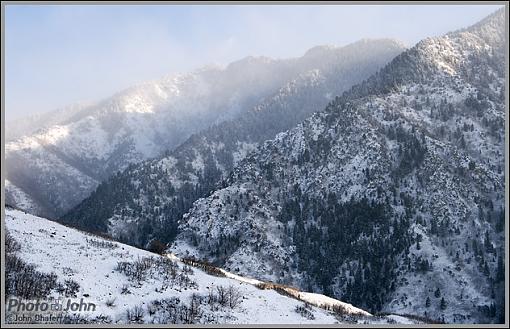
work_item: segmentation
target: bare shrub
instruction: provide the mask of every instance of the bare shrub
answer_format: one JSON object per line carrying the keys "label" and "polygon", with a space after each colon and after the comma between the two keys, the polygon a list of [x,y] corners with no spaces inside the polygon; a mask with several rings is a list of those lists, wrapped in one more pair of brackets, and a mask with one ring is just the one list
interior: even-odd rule
{"label": "bare shrub", "polygon": [[203,306],[206,302],[207,298],[203,296],[195,293],[191,295],[188,303],[181,303],[180,299],[175,297],[154,301],[148,306],[149,314],[154,315],[152,321],[153,323],[168,324],[192,324],[204,322],[204,321],[209,323],[215,320],[215,316],[210,316],[206,317],[203,311]]}
{"label": "bare shrub", "polygon": [[295,312],[299,314],[303,317],[310,320],[314,320],[315,318],[315,317],[311,310],[312,310],[311,306],[307,303],[304,303],[304,305],[297,305],[295,309]]}
{"label": "bare shrub", "polygon": [[153,304],[154,305],[162,310],[161,315],[160,323],[170,323],[175,324],[179,323],[179,313],[178,308],[180,305],[180,299],[176,297],[172,297],[158,301],[154,301]]}
{"label": "bare shrub", "polygon": [[86,238],[87,243],[95,247],[105,249],[113,249],[118,248],[118,244],[110,241],[101,240],[97,239],[92,239]]}
{"label": "bare shrub", "polygon": [[179,287],[184,288],[196,289],[198,288],[198,284],[187,275],[183,273],[181,273],[175,277],[175,282]]}
{"label": "bare shrub", "polygon": [[6,230],[5,233],[5,252],[8,253],[13,253],[19,251],[21,248],[21,246],[19,242],[14,239],[8,230]]}
{"label": "bare shrub", "polygon": [[128,322],[135,323],[143,323],[143,318],[145,314],[145,313],[142,307],[140,306],[135,306],[134,308],[126,310],[126,317],[128,321]]}
{"label": "bare shrub", "polygon": [[69,267],[62,267],[62,271],[64,275],[70,276],[74,274],[75,272],[76,274],[76,271]]}
{"label": "bare shrub", "polygon": [[121,289],[121,294],[125,295],[127,294],[131,294],[131,290],[130,292],[129,287],[128,285],[123,285]]}
{"label": "bare shrub", "polygon": [[232,285],[230,285],[227,290],[228,302],[229,308],[233,309],[242,303],[243,297],[243,296],[240,290]]}
{"label": "bare shrub", "polygon": [[225,274],[218,268],[204,261],[197,260],[193,258],[184,258],[180,260],[184,263],[184,264],[199,268],[203,270],[205,272],[211,275],[213,275],[219,277],[225,277]]}
{"label": "bare shrub", "polygon": [[143,257],[145,258],[140,258],[134,262],[121,261],[117,263],[116,270],[124,274],[132,281],[141,282],[151,275],[157,275],[158,277],[162,277],[166,280],[173,279],[177,276],[178,267],[176,263],[165,257]]}
{"label": "bare shrub", "polygon": [[80,286],[77,282],[71,279],[68,279],[64,281],[64,287],[65,285],[64,293],[66,297],[76,297],[79,290]]}
{"label": "bare shrub", "polygon": [[115,307],[115,304],[116,298],[114,297],[112,298],[107,299],[105,303],[107,305],[105,306],[111,307]]}
{"label": "bare shrub", "polygon": [[125,274],[130,280],[137,281],[142,281],[146,278],[146,274],[154,263],[153,257],[145,257],[138,260],[132,263],[123,261],[117,263],[116,270],[120,272]]}
{"label": "bare shrub", "polygon": [[48,296],[52,290],[56,290],[59,285],[57,281],[57,275],[53,273],[45,273],[37,271],[34,265],[26,263],[14,254],[6,254],[5,259],[5,290],[6,296],[16,296],[24,298],[42,298]]}
{"label": "bare shrub", "polygon": [[218,298],[216,294],[215,293],[214,288],[213,290],[212,288],[208,290],[208,293],[206,299],[207,304],[209,305],[212,311],[216,311],[219,309],[217,305],[218,305]]}
{"label": "bare shrub", "polygon": [[335,305],[329,305],[325,308],[330,310],[336,314],[342,316],[348,315],[350,314],[344,306],[337,304]]}
{"label": "bare shrub", "polygon": [[232,285],[227,287],[221,286],[216,286],[216,299],[218,303],[222,306],[227,306],[233,309],[239,305],[243,301],[243,296],[240,290]]}
{"label": "bare shrub", "polygon": [[195,323],[197,319],[201,317],[203,313],[201,309],[201,304],[203,299],[200,295],[193,293],[190,300],[189,304],[187,307],[183,307],[183,311],[185,316],[184,320],[183,318],[184,323],[188,323],[190,324]]}
{"label": "bare shrub", "polygon": [[186,265],[185,265],[182,270],[182,272],[186,275],[193,275],[194,273],[193,269],[190,266]]}
{"label": "bare shrub", "polygon": [[228,302],[227,292],[227,288],[223,286],[218,286],[216,287],[217,295],[216,293],[218,303],[222,306],[226,306]]}
{"label": "bare shrub", "polygon": [[119,261],[114,269],[122,273],[126,273],[130,267],[132,263],[124,261]]}

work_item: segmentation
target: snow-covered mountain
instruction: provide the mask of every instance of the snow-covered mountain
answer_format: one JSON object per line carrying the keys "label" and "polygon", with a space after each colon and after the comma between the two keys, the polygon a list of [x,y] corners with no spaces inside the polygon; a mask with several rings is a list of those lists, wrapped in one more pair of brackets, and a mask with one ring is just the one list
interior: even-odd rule
{"label": "snow-covered mountain", "polygon": [[172,240],[176,233],[177,222],[198,198],[207,196],[241,159],[260,142],[274,138],[276,134],[291,128],[306,118],[312,113],[323,109],[334,95],[340,94],[354,84],[370,76],[402,51],[402,45],[392,40],[363,40],[341,48],[318,47],[309,51],[299,60],[303,62],[300,66],[311,68],[283,86],[256,106],[234,119],[225,121],[192,136],[173,151],[158,157],[127,168],[124,172],[114,176],[99,186],[93,194],[63,217],[64,222],[91,231],[106,232],[128,243],[144,246],[154,237],[165,242]]}
{"label": "snow-covered mountain", "polygon": [[[293,75],[292,68],[287,64],[260,58],[248,58],[232,64],[226,68],[208,67],[191,73],[171,76],[128,89],[108,99],[79,111],[65,121],[6,144],[6,158],[7,178],[12,189],[21,191],[29,195],[34,203],[48,216],[57,216],[83,199],[103,180],[115,172],[124,168],[130,163],[137,162],[157,155],[169,148],[173,148],[194,132],[206,127],[216,120],[231,116],[245,108],[250,108]],[[11,190],[7,190],[7,195],[11,195]]]}
{"label": "snow-covered mountain", "polygon": [[[344,78],[339,74],[340,92],[360,81],[374,72],[402,50],[402,46],[394,42],[381,43],[362,40],[359,45],[335,48],[322,47],[319,55],[316,51],[299,58],[276,60],[263,57],[249,57],[230,64],[224,68],[211,66],[186,74],[178,74],[130,88],[96,104],[67,112],[65,118],[60,117],[61,111],[49,114],[41,118],[39,127],[29,124],[19,132],[36,131],[6,144],[6,175],[9,183],[6,189],[6,195],[8,202],[20,206],[31,204],[35,207],[24,208],[34,213],[52,217],[59,216],[80,202],[94,190],[99,183],[130,164],[154,157],[179,145],[190,136],[214,124],[240,116],[274,93],[285,84],[313,70],[329,71],[339,68],[341,73],[349,74]],[[375,53],[365,55],[357,51],[371,50]],[[20,125],[16,123],[9,131]],[[20,194],[26,197],[19,200]]]}
{"label": "snow-covered mountain", "polygon": [[[29,301],[34,299],[59,301],[65,306],[68,301],[95,305],[95,309],[72,311],[62,311],[59,323],[104,323],[127,324],[140,323],[163,324],[264,324],[310,324],[359,323],[383,324],[396,323],[424,323],[418,320],[396,315],[374,316],[349,304],[322,295],[303,292],[287,287],[274,287],[270,284],[237,276],[222,270],[166,255],[162,256],[79,231],[18,210],[6,209],[6,299],[18,297]],[[21,323],[13,319],[48,316],[50,312],[38,311],[21,311],[15,306],[7,312],[6,322]],[[28,320],[27,323],[42,323]]]}
{"label": "snow-covered mountain", "polygon": [[6,121],[5,128],[5,140],[8,142],[15,140],[27,135],[31,135],[35,133],[39,130],[47,129],[49,127],[65,123],[70,118],[85,108],[92,105],[86,102],[80,102],[55,110],[38,114],[34,114],[20,118]]}
{"label": "snow-covered mountain", "polygon": [[505,15],[502,9],[471,27],[439,37],[426,39],[397,57],[377,74],[334,100],[326,108],[296,127],[266,142],[241,160],[219,189],[206,198],[196,201],[179,225],[179,234],[171,249],[178,255],[191,255],[214,263],[236,273],[293,285],[341,299],[374,312],[385,311],[417,314],[453,323],[504,322],[504,189],[505,55]]}

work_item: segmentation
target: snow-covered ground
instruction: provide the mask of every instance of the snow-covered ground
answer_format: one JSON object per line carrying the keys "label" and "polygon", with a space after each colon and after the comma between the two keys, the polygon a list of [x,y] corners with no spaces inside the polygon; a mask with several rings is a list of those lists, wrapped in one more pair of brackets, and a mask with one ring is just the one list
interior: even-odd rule
{"label": "snow-covered ground", "polygon": [[[15,254],[27,263],[35,265],[37,271],[56,274],[59,282],[71,279],[77,282],[80,287],[74,299],[84,298],[86,303],[93,303],[97,306],[95,311],[81,312],[90,321],[98,318],[115,323],[127,323],[127,311],[139,306],[143,311],[142,323],[160,323],[164,317],[154,302],[177,297],[183,304],[187,304],[194,294],[205,298],[218,287],[234,287],[242,296],[241,302],[233,308],[219,305],[201,304],[201,313],[195,322],[202,323],[217,323],[288,324],[360,322],[386,323],[395,321],[395,316],[381,317],[372,317],[362,310],[321,295],[300,292],[302,299],[316,305],[327,303],[338,303],[349,306],[347,316],[341,317],[334,313],[312,305],[305,306],[304,302],[283,295],[273,290],[262,290],[255,286],[260,281],[248,279],[226,272],[226,277],[213,276],[197,268],[191,270],[177,258],[170,255],[165,257],[79,231],[36,216],[30,215],[18,210],[5,209],[5,225],[10,235],[22,246]],[[119,262],[133,263],[151,257],[177,265],[177,274],[187,274],[190,284],[177,284],[175,280],[169,280],[165,273],[150,270],[144,279],[134,280],[118,269]],[[295,310],[300,306],[306,310],[302,314]],[[58,298],[59,294],[55,290],[50,296]],[[120,292],[129,289],[129,294]],[[398,322],[407,322],[408,318]]]}
{"label": "snow-covered ground", "polygon": [[9,181],[8,179],[5,179],[4,184],[5,184],[6,198],[6,203],[10,203],[18,205],[20,209],[25,209],[31,213],[35,213],[39,210],[37,205],[35,201],[31,199],[31,197]]}

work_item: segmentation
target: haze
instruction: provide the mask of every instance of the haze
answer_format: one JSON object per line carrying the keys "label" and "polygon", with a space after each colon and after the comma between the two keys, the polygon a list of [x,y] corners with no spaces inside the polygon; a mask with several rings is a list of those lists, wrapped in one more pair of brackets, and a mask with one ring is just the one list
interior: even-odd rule
{"label": "haze", "polygon": [[5,5],[5,119],[10,120],[59,108],[75,102],[99,100],[129,86],[176,72],[184,72],[212,63],[222,65],[249,55],[261,55],[277,58],[301,56],[309,48],[321,44],[344,45],[363,38],[396,38],[411,46],[422,38],[438,35],[473,24],[500,7],[485,5],[394,5],[315,5],[311,6],[255,5],[222,6],[218,5],[126,5],[122,6],[90,5]]}

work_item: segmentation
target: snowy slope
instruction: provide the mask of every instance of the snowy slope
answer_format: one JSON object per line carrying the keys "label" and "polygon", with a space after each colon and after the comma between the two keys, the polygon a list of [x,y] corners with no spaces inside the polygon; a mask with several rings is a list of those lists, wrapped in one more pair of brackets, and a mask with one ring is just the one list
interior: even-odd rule
{"label": "snowy slope", "polygon": [[7,178],[4,182],[6,199],[5,203],[9,205],[18,205],[19,209],[24,209],[31,213],[36,213],[41,212],[36,202],[28,195],[16,186],[11,183]]}
{"label": "snowy slope", "polygon": [[[163,304],[171,298],[179,298],[181,303],[185,303],[193,297],[203,296],[204,300],[215,287],[235,287],[243,297],[235,307],[215,305],[202,301],[199,314],[191,323],[232,323],[277,324],[292,323],[299,324],[357,322],[371,321],[384,323],[393,322],[393,317],[373,317],[364,311],[324,296],[303,293],[303,299],[313,304],[338,304],[345,308],[344,314],[340,316],[315,306],[307,306],[306,311],[313,316],[309,318],[295,311],[297,306],[303,306],[303,302],[280,294],[273,290],[261,290],[247,280],[226,273],[227,277],[212,276],[196,268],[186,270],[184,264],[174,257],[164,257],[72,229],[42,218],[27,214],[18,210],[6,209],[6,227],[10,235],[21,244],[21,249],[14,253],[24,261],[36,265],[36,270],[46,273],[55,273],[59,282],[70,279],[75,281],[80,285],[75,298],[84,297],[87,303],[91,302],[97,305],[96,310],[92,312],[81,312],[81,316],[89,321],[96,322],[127,323],[126,312],[140,305],[144,314],[138,323],[166,323],[164,310],[158,308],[158,300]],[[140,280],[131,280],[117,269],[119,262],[136,262],[147,257],[152,257],[176,266],[178,276],[185,271],[190,282],[184,283],[164,277],[166,273],[149,270],[147,277]],[[127,286],[128,294],[121,294],[122,288]],[[55,297],[60,296],[54,290],[51,295]],[[113,305],[107,306],[108,301],[114,300]]]}
{"label": "snowy slope", "polygon": [[52,111],[38,114],[34,114],[29,116],[7,121],[5,127],[5,140],[8,142],[16,140],[24,136],[30,135],[39,130],[45,129],[65,122],[79,112],[87,107],[93,105],[86,102],[80,102]]}

